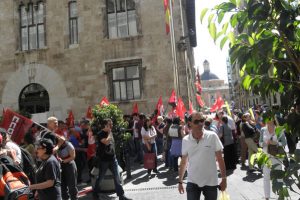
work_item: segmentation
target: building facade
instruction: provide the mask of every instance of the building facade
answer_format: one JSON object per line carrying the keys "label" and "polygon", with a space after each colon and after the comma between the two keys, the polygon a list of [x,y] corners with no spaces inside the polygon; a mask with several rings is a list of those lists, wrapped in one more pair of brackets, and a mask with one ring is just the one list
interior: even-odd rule
{"label": "building facade", "polygon": [[226,82],[224,80],[220,80],[217,76],[210,71],[210,65],[209,63],[206,59],[203,64],[204,70],[200,77],[201,81],[202,89],[202,96],[205,103],[205,107],[211,108],[219,96],[221,96],[222,97],[224,101],[226,101],[230,102],[229,85],[224,83]]}
{"label": "building facade", "polygon": [[[178,94],[187,102],[193,89],[194,65],[193,48],[196,44],[191,42],[192,38],[186,37],[188,28],[187,17],[194,16],[193,4],[184,0],[176,1],[172,8],[174,31],[166,35],[165,26],[165,11],[163,1],[135,0],[92,0],[88,1],[72,0],[0,0],[0,68],[1,72],[0,97],[0,107],[9,107],[15,110],[24,110],[33,114],[54,115],[63,120],[67,115],[68,111],[72,110],[76,118],[84,116],[87,108],[98,103],[103,96],[107,96],[110,102],[117,104],[127,114],[131,114],[133,103],[137,102],[141,112],[152,113],[156,103],[161,94],[165,104],[172,89],[175,88]],[[174,41],[169,37],[174,33]]]}

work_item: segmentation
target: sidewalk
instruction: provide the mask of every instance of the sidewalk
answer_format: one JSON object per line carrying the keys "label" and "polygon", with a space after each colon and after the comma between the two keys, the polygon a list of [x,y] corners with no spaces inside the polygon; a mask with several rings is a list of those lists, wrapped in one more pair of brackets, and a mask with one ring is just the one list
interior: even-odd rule
{"label": "sidewalk", "polygon": [[[158,174],[153,174],[150,180],[146,175],[147,173],[142,165],[134,165],[135,170],[132,171],[132,179],[124,181],[124,188],[126,196],[135,200],[165,200],[167,197],[171,200],[186,200],[186,194],[180,195],[177,189],[177,182],[178,174],[172,171],[168,171],[160,161],[158,169],[161,172]],[[264,199],[263,190],[263,177],[260,172],[255,172],[248,175],[246,170],[241,170],[239,164],[236,170],[232,174],[228,176],[228,185],[227,192],[230,194],[231,200],[257,200]],[[101,200],[109,200],[118,199],[116,194],[101,194],[100,197]],[[91,195],[90,193],[86,196],[79,198],[84,200],[91,199]],[[292,194],[291,199],[294,200],[298,200],[299,196],[296,194]],[[277,199],[275,194],[271,194],[271,199]],[[205,199],[202,196],[201,200]]]}

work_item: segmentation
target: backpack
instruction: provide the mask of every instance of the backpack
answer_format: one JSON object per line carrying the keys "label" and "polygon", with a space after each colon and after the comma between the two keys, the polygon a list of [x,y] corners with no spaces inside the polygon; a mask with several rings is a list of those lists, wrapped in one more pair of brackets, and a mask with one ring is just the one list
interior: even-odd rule
{"label": "backpack", "polygon": [[19,166],[17,166],[14,164],[12,159],[8,156],[2,156],[0,159],[0,199],[3,200],[29,200],[31,195],[31,192],[29,188],[29,180],[28,178]]}
{"label": "backpack", "polygon": [[25,149],[21,147],[20,146],[22,158],[21,165],[22,169],[29,179],[31,183],[32,184],[36,183],[35,178],[35,173],[37,169],[36,166],[35,162],[31,154]]}

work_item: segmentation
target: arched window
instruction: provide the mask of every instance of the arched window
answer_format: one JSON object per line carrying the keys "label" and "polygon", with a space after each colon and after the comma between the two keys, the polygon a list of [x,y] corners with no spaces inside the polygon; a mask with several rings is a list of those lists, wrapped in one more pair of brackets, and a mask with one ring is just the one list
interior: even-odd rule
{"label": "arched window", "polygon": [[30,114],[41,113],[49,111],[49,97],[48,93],[45,88],[41,85],[40,84],[32,83],[23,88],[19,96],[19,110],[29,112]]}

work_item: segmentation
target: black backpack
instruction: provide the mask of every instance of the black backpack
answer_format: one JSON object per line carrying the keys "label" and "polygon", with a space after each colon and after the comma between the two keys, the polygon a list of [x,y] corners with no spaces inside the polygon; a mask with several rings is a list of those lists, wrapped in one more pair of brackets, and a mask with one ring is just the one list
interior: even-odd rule
{"label": "black backpack", "polygon": [[37,169],[36,164],[31,154],[25,149],[21,147],[20,146],[21,152],[22,157],[21,166],[24,172],[28,177],[31,183],[32,184],[36,183],[35,178],[35,173]]}
{"label": "black backpack", "polygon": [[8,156],[1,156],[0,159],[0,199],[3,200],[29,200],[32,195],[31,190],[30,192],[29,185],[30,183],[28,178],[26,175],[19,166],[15,165],[12,159]]}

